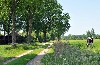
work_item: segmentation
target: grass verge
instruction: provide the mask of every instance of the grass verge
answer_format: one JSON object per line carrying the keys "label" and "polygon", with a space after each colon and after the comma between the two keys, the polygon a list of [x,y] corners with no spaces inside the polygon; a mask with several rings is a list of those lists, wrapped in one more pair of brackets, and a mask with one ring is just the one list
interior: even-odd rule
{"label": "grass verge", "polygon": [[14,58],[14,57],[19,55],[27,51],[32,50],[38,48],[42,46],[40,43],[37,43],[32,45],[22,44],[18,44],[16,48],[11,47],[11,45],[0,45],[0,54],[4,59],[4,61],[6,61],[12,58]]}
{"label": "grass verge", "polygon": [[28,54],[17,59],[5,65],[26,65],[31,59],[35,58],[37,54],[41,52],[44,48],[38,48],[40,49],[36,49],[32,52]]}
{"label": "grass verge", "polygon": [[81,50],[80,47],[75,46],[71,46],[71,45],[64,43],[66,44],[62,43],[57,43],[54,45],[55,46],[51,48],[53,49],[50,49],[49,53],[44,56],[41,62],[42,64],[43,65],[100,65],[100,55],[96,53],[92,52],[88,50]]}

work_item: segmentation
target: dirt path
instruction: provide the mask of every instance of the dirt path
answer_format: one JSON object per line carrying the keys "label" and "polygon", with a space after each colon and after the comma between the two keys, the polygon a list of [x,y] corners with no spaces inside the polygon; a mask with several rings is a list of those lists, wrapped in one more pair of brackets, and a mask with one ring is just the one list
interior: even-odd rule
{"label": "dirt path", "polygon": [[44,55],[46,54],[53,43],[50,43],[50,46],[49,46],[38,54],[35,58],[28,62],[26,65],[40,65],[40,62]]}
{"label": "dirt path", "polygon": [[7,62],[2,63],[5,64],[7,64],[12,61],[17,59],[33,51],[34,50],[30,50],[20,55],[16,56],[16,57],[6,61]]}

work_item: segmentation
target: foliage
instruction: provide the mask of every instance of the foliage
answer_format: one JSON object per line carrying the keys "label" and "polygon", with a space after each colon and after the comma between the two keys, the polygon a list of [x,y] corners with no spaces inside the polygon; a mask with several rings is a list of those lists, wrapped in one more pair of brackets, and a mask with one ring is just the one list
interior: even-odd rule
{"label": "foliage", "polygon": [[93,37],[95,39],[100,39],[100,35],[99,34],[95,34],[95,32],[93,28],[92,27],[91,31],[87,30],[89,31],[86,31],[86,34],[80,35],[74,35],[70,34],[67,36],[62,36],[62,39],[67,40],[80,40],[87,39],[87,37]]}
{"label": "foliage", "polygon": [[73,35],[69,34],[68,36],[63,36],[62,39],[67,40],[80,40],[87,39],[87,35],[83,34],[84,35]]}
{"label": "foliage", "polygon": [[[62,43],[57,43],[53,46],[55,47],[52,47],[54,52],[48,53],[47,56],[46,54],[42,60],[42,65],[100,65],[100,61],[99,63],[100,59],[100,55],[98,53],[94,53],[90,51],[92,50],[84,50],[86,49],[81,50],[80,48],[73,45],[71,47],[69,44],[65,43],[66,44]],[[77,43],[79,44],[81,44],[81,42],[78,43],[78,40]]]}
{"label": "foliage", "polygon": [[91,31],[88,30],[86,33],[87,33],[87,37],[94,37],[95,35],[95,34],[93,27]]}
{"label": "foliage", "polygon": [[[51,39],[50,36],[55,35],[53,38],[54,39],[56,37],[60,38],[61,35],[65,33],[65,32],[69,30],[70,26],[69,21],[70,18],[69,13],[62,13],[63,10],[61,5],[57,2],[57,0],[30,0],[31,1],[25,0],[8,0],[10,1],[5,0],[1,0],[0,3],[1,3],[0,10],[0,25],[5,34],[7,33],[8,34],[13,33],[12,38],[13,44],[15,43],[16,39],[15,32],[17,32],[21,30],[22,30],[24,31],[22,32],[27,34],[25,35],[27,39],[28,43],[30,43],[32,39],[33,38],[31,34],[32,34],[32,31],[35,32],[35,36],[33,35],[36,39],[41,40],[42,37],[40,35],[41,31],[43,34],[43,38],[42,41],[45,41],[46,43],[46,38],[48,41],[47,37],[48,39],[48,32],[49,34],[49,39]],[[52,33],[50,32],[55,31]]]}

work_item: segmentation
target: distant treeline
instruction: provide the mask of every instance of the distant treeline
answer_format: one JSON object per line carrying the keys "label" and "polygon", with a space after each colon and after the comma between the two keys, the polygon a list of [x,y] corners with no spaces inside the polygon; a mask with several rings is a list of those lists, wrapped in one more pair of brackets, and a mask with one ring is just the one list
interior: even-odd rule
{"label": "distant treeline", "polygon": [[[67,39],[70,40],[80,40],[87,39],[88,35],[82,34],[84,35],[73,35],[69,34],[68,36],[63,36],[62,39],[67,40]],[[100,35],[98,34],[96,34],[92,37],[94,37],[94,39],[100,39]]]}
{"label": "distant treeline", "polygon": [[95,34],[95,32],[93,28],[90,30],[86,31],[86,34],[80,35],[74,35],[70,34],[67,36],[63,36],[62,39],[68,40],[66,39],[73,40],[80,40],[87,39],[87,37],[93,37],[95,39],[100,39],[100,34]]}

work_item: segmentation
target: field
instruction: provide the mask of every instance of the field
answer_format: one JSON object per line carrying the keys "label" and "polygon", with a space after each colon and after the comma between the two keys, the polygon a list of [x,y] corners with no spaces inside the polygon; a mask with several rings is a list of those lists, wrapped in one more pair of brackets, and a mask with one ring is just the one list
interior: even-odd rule
{"label": "field", "polygon": [[[100,41],[99,39],[95,39],[93,44],[92,47],[87,47],[86,44],[87,44],[86,40],[63,40],[60,42],[55,42],[53,46],[52,44],[52,46],[48,52],[43,58],[41,62],[41,65],[100,65]],[[24,56],[20,57],[20,58],[9,63],[6,65],[16,65],[21,64],[19,65],[24,65],[30,60],[35,57],[38,53],[48,46],[49,45],[45,45],[45,46],[39,43],[35,43],[37,44],[30,45],[26,46],[28,45],[19,44],[18,43],[17,48],[12,48],[11,45],[0,45],[0,64],[3,61],[5,61],[14,57],[20,54],[29,50],[34,49],[34,51]]]}
{"label": "field", "polygon": [[87,44],[86,40],[69,40],[69,43],[72,45],[79,47],[84,50],[88,50],[96,53],[100,53],[100,39],[95,39],[93,44],[92,47],[88,47],[87,49],[86,43]]}
{"label": "field", "polygon": [[[53,45],[55,46],[52,46],[52,47],[49,51],[47,55],[43,56],[45,57],[43,58],[41,63],[44,65],[100,65],[100,40],[94,40],[93,47],[87,47],[86,44],[86,40],[71,40],[67,41],[68,42],[66,43],[57,43]],[[62,41],[65,42],[66,42],[66,41]]]}

